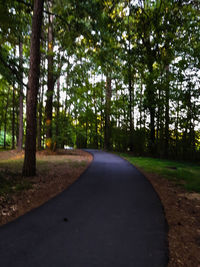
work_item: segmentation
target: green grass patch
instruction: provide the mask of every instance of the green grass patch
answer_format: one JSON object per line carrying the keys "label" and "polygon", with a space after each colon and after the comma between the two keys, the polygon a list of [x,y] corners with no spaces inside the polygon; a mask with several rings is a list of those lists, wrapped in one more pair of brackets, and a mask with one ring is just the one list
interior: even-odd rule
{"label": "green grass patch", "polygon": [[6,147],[6,148],[0,146],[0,152],[3,151],[8,151],[12,149],[10,147]]}
{"label": "green grass patch", "polygon": [[0,168],[4,169],[6,171],[8,170],[9,172],[20,173],[22,172],[23,160],[24,162],[23,158],[19,158],[21,159],[11,159],[1,160],[0,163]]}
{"label": "green grass patch", "polygon": [[134,157],[124,153],[121,153],[120,156],[121,156],[128,160],[129,162],[147,172],[154,173],[161,175],[161,176],[174,181],[179,185],[184,186],[188,191],[192,191],[199,192],[200,194],[200,165],[195,164],[186,162],[182,162],[169,160],[161,159],[146,157]]}
{"label": "green grass patch", "polygon": [[4,171],[0,173],[0,195],[4,196],[11,193],[18,192],[32,188],[32,185],[29,180],[21,177],[21,175],[16,173]]}

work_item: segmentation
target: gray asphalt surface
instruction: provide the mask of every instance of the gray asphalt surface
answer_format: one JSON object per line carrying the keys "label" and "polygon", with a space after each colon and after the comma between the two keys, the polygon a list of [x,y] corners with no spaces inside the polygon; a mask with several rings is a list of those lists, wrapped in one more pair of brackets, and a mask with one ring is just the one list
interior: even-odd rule
{"label": "gray asphalt surface", "polygon": [[100,151],[90,150],[94,157],[94,161],[83,175],[68,189],[39,208],[34,210],[14,221],[0,228],[0,266],[3,267],[47,267],[119,267],[158,267],[167,266],[168,257],[167,240],[167,227],[162,207],[159,199],[151,185],[139,171],[126,161],[117,156]]}

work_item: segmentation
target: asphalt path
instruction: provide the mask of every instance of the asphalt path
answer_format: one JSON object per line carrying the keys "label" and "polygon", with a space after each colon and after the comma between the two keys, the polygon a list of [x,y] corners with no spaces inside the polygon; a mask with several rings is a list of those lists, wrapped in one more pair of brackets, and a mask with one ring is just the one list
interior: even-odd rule
{"label": "asphalt path", "polygon": [[94,160],[90,166],[73,185],[62,193],[45,204],[10,223],[0,228],[0,267],[7,267],[87,267],[158,267],[167,266],[168,257],[167,234],[167,226],[160,200],[150,184],[138,170],[125,160],[115,155],[95,150],[88,150],[94,155]]}

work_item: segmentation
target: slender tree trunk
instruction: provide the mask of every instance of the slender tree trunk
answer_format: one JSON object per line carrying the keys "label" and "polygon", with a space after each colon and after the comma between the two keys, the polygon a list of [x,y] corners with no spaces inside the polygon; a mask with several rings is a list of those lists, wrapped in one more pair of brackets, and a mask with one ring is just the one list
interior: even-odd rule
{"label": "slender tree trunk", "polygon": [[105,131],[104,144],[104,148],[109,150],[111,147],[110,139],[111,137],[110,121],[110,117],[111,101],[112,90],[111,87],[111,79],[108,75],[107,77],[106,86],[106,95],[105,112]]}
{"label": "slender tree trunk", "polygon": [[17,145],[17,149],[18,149],[18,145],[19,133],[19,108],[17,108],[15,109],[16,123],[15,130],[16,140],[17,144],[15,145]]}
{"label": "slender tree trunk", "polygon": [[133,117],[133,110],[132,112],[133,104],[132,106],[133,100],[132,91],[132,87],[131,72],[129,75],[129,120],[130,128],[129,137],[129,141],[130,151],[133,151],[133,134],[134,130]]}
{"label": "slender tree trunk", "polygon": [[[178,128],[179,126],[179,116],[180,102],[178,96],[178,90],[177,92],[177,109],[176,107],[177,111],[176,116],[175,126],[175,130],[176,144],[176,158],[178,157],[179,153],[179,141],[180,143],[179,136]],[[181,84],[180,85],[181,87]]]}
{"label": "slender tree trunk", "polygon": [[103,79],[103,75],[102,75],[101,79],[102,85],[101,92],[100,101],[101,99],[100,114],[100,119],[101,117],[100,126],[100,134],[101,132],[100,139],[100,148],[103,148],[104,147],[103,138],[103,127],[104,129],[103,124],[103,82],[104,84]]}
{"label": "slender tree trunk", "polygon": [[16,148],[15,147],[15,85],[13,82],[13,88],[12,103],[12,149]]}
{"label": "slender tree trunk", "polygon": [[165,157],[168,157],[169,153],[169,80],[168,82],[169,76],[169,65],[167,65],[166,68],[166,75],[165,92],[165,141],[164,145]]}
{"label": "slender tree trunk", "polygon": [[130,0],[129,1],[129,7],[128,24],[128,74],[129,92],[129,122],[130,126],[129,131],[130,129],[129,136],[129,141],[130,151],[133,151],[133,133],[134,129],[133,114],[132,107],[133,109],[133,98],[134,96],[132,84],[132,76],[131,59],[131,48],[130,31],[130,25],[129,21],[131,13],[130,13],[131,11]]}
{"label": "slender tree trunk", "polygon": [[56,113],[56,139],[57,137],[56,143],[54,147],[54,151],[57,147],[58,148],[59,145],[58,140],[60,132],[59,131],[59,123],[60,107],[60,78],[58,78],[57,83],[57,98]]}
{"label": "slender tree trunk", "polygon": [[36,120],[37,98],[38,90],[39,86],[40,66],[40,41],[42,22],[43,12],[44,0],[34,0],[34,4],[32,24],[31,46],[30,49],[30,67],[28,80],[27,101],[27,119],[26,136],[25,151],[25,155],[23,169],[23,176],[34,176],[36,173],[36,131],[37,125]]}
{"label": "slender tree trunk", "polygon": [[[90,137],[88,133],[89,124],[88,119],[88,92],[86,92],[86,107],[85,122],[85,126],[86,124],[85,129],[85,137],[83,138],[84,140],[83,142],[84,148],[87,148],[88,140],[89,140],[88,136]],[[88,87],[89,89],[89,85],[88,83]]]}
{"label": "slender tree trunk", "polygon": [[[18,142],[17,147],[18,151],[21,151],[23,147],[23,73],[21,73],[20,78],[21,76],[20,89],[19,107],[19,127],[18,138]],[[20,40],[19,45],[19,57],[20,61],[19,61],[21,72],[23,68],[23,44]]]}
{"label": "slender tree trunk", "polygon": [[9,103],[9,95],[7,95],[6,105],[5,109],[4,124],[4,150],[6,147],[6,141],[7,127],[7,111]]}
{"label": "slender tree trunk", "polygon": [[186,138],[187,138],[188,149],[189,155],[185,156],[184,154],[185,159],[186,158],[189,156],[190,159],[193,159],[194,153],[194,145],[193,147],[194,141],[194,126],[192,120],[192,105],[191,96],[192,98],[191,91],[191,85],[189,85],[188,88],[186,95],[187,109],[187,123],[188,133]]}
{"label": "slender tree trunk", "polygon": [[95,143],[94,141],[95,147],[96,148],[98,148],[98,125],[97,110],[97,104],[96,93],[94,89],[94,103],[95,117],[95,141],[94,139]]}
{"label": "slender tree trunk", "polygon": [[[46,145],[48,149],[53,149],[52,138],[52,108],[53,100],[54,84],[53,65],[53,15],[51,14],[49,14],[49,18],[48,35],[48,78],[47,85],[48,87],[47,92],[46,111]],[[51,11],[52,7],[52,0],[50,0],[49,3],[49,11]]]}
{"label": "slender tree trunk", "polygon": [[155,116],[155,97],[154,86],[151,74],[153,73],[153,66],[152,62],[153,62],[150,58],[148,64],[149,75],[147,83],[147,88],[148,106],[150,114],[150,131],[149,148],[150,152],[153,156],[155,153]]}
{"label": "slender tree trunk", "polygon": [[43,103],[44,87],[44,79],[41,86],[41,88],[40,97],[38,107],[38,123],[37,138],[37,144],[38,150],[41,150],[42,148],[42,113]]}
{"label": "slender tree trunk", "polygon": [[157,120],[157,124],[156,135],[157,147],[159,151],[160,135],[160,120],[161,106],[161,102],[160,104],[161,100],[161,90],[159,87],[158,98],[158,105]]}
{"label": "slender tree trunk", "polygon": [[140,120],[139,118],[140,124],[140,131],[142,128],[142,107],[143,93],[143,88],[142,77],[141,77],[140,92],[140,102],[139,106]]}

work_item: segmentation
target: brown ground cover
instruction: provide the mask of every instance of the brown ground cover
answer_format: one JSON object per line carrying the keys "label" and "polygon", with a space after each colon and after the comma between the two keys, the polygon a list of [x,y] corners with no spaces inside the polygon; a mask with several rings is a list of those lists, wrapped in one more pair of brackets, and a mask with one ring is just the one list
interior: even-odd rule
{"label": "brown ground cover", "polygon": [[[18,192],[13,193],[6,196],[0,196],[0,226],[39,206],[65,189],[73,183],[87,167],[92,160],[92,156],[84,151],[78,150],[71,150],[69,151],[59,151],[55,153],[49,153],[45,151],[38,153],[37,157],[40,161],[39,167],[39,171],[36,177],[29,178],[32,184],[31,188]],[[200,194],[186,192],[183,188],[179,187],[174,183],[163,178],[155,174],[145,173],[141,170],[152,184],[159,196],[163,205],[166,217],[169,227],[168,237],[169,245],[169,262],[168,267],[200,267]],[[0,152],[0,161],[7,159],[7,158],[18,159],[24,155],[14,151]],[[8,179],[12,179],[12,175],[11,177],[8,171]]]}
{"label": "brown ground cover", "polygon": [[[28,189],[23,190],[19,192],[10,193],[3,196],[0,195],[0,225],[2,225],[17,218],[27,212],[41,205],[67,188],[74,182],[75,182],[88,166],[92,160],[92,156],[88,153],[81,150],[65,150],[52,153],[45,151],[39,152],[37,153],[38,165],[38,171],[37,176],[29,178],[24,178],[29,180],[31,187]],[[15,160],[23,157],[23,153],[18,153],[15,151],[7,151],[5,152],[0,152],[0,161],[7,159]],[[13,179],[12,173],[8,172],[6,179]],[[1,168],[0,171],[6,171],[4,166],[4,169]]]}
{"label": "brown ground cover", "polygon": [[190,193],[173,182],[163,178],[158,175],[145,172],[141,170],[147,178],[151,183],[158,194],[160,198],[163,205],[165,214],[169,229],[168,231],[169,253],[169,262],[168,267],[200,267],[200,194],[194,193]]}

